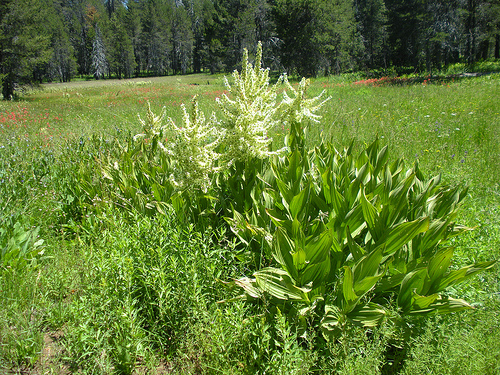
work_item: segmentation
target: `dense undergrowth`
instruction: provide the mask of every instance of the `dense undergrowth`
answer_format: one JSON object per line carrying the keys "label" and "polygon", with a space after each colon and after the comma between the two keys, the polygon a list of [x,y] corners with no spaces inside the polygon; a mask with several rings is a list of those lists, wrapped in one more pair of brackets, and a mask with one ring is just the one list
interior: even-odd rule
{"label": "dense undergrowth", "polygon": [[[87,119],[88,136],[55,139],[54,134],[80,133],[79,129],[53,121],[44,130],[24,120],[3,122],[4,139],[0,145],[1,260],[0,291],[0,368],[36,373],[272,373],[392,374],[437,373],[497,374],[500,370],[498,266],[491,263],[499,257],[500,232],[498,154],[498,78],[491,76],[466,81],[397,87],[376,87],[324,81],[313,82],[309,90],[315,94],[324,89],[334,98],[324,105],[321,123],[289,121],[267,106],[269,116],[259,120],[280,119],[268,130],[275,151],[287,145],[282,153],[231,161],[215,155],[209,169],[202,158],[189,168],[205,168],[210,181],[193,174],[187,187],[172,170],[184,167],[172,161],[176,134],[163,134],[174,129],[143,127],[160,118],[151,111],[131,132],[115,131],[120,119],[92,135],[90,129],[104,123],[99,117],[91,125],[91,112],[102,113],[98,108],[70,115]],[[200,111],[214,109],[199,96],[200,109],[173,119],[174,124],[205,126]],[[411,313],[420,310],[445,308],[463,310],[445,315]],[[229,115],[217,110],[216,116],[226,121],[222,129],[232,129]],[[444,283],[445,278],[467,276],[463,283]],[[62,101],[82,101],[81,97],[69,93]],[[96,106],[100,99],[88,94],[88,101]],[[211,135],[201,145],[209,145],[215,140]],[[476,274],[472,264],[487,271]],[[46,112],[61,110],[61,102]],[[255,75],[264,74],[256,63]],[[126,115],[112,110],[108,116]],[[219,153],[223,140],[212,151]],[[441,174],[441,180],[428,178]]]}

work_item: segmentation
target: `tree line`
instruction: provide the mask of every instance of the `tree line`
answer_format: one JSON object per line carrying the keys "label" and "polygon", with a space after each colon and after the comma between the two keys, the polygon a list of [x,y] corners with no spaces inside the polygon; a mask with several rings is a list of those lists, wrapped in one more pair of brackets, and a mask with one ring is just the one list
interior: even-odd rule
{"label": "tree line", "polygon": [[0,0],[0,78],[4,99],[11,99],[17,85],[28,82],[57,81],[65,82],[76,76],[92,76],[98,79],[113,77],[126,78],[136,76],[231,71],[237,68],[244,48],[252,52],[261,40],[264,51],[264,64],[274,69],[303,76],[312,76],[362,70],[432,71],[450,63],[459,62],[474,63],[477,59],[500,58],[500,0],[182,0]]}

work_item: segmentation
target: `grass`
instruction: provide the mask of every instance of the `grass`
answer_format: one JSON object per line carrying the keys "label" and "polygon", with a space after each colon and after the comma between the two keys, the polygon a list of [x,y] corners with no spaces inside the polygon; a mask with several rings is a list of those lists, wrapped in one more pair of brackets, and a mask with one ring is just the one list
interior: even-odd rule
{"label": "grass", "polygon": [[[203,111],[217,110],[213,100],[225,90],[221,76],[194,75],[182,77],[148,78],[124,81],[78,82],[66,85],[46,85],[43,90],[31,92],[21,101],[0,103],[0,202],[1,248],[5,247],[17,222],[25,233],[37,232],[43,251],[36,264],[19,267],[3,267],[0,273],[0,373],[96,373],[277,374],[331,373],[336,374],[396,374],[435,373],[500,374],[500,315],[499,266],[448,292],[473,303],[475,310],[444,316],[408,319],[399,324],[389,323],[368,331],[353,327],[333,343],[326,343],[311,330],[306,338],[298,338],[278,309],[271,320],[265,314],[271,306],[217,302],[235,295],[220,282],[251,273],[235,254],[234,245],[224,226],[200,232],[193,227],[179,227],[172,213],[149,218],[140,215],[130,216],[101,202],[86,202],[87,211],[75,200],[81,194],[72,183],[74,176],[93,173],[98,159],[113,150],[112,140],[141,130],[136,114],[145,115],[148,100],[157,114],[164,105],[168,116],[180,121],[180,103],[186,103],[197,93]],[[500,258],[500,102],[500,76],[489,76],[394,86],[353,85],[348,76],[313,80],[310,90],[311,97],[324,89],[333,97],[324,109],[322,123],[311,126],[308,139],[312,146],[322,137],[331,138],[340,149],[353,141],[358,149],[378,136],[394,158],[403,156],[409,163],[417,161],[427,176],[440,173],[447,184],[467,183],[471,188],[456,221],[475,228],[455,241],[455,266]],[[282,139],[284,129],[276,129],[276,140]]]}

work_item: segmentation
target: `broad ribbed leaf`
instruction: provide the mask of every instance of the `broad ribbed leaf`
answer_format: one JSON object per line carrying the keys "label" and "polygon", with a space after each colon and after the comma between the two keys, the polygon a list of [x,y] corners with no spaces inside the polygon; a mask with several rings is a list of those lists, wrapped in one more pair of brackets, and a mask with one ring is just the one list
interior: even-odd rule
{"label": "broad ribbed leaf", "polygon": [[331,229],[327,229],[319,236],[312,239],[308,241],[305,248],[306,252],[306,259],[308,263],[313,264],[323,262],[328,256],[330,252],[333,245],[333,234]]}
{"label": "broad ribbed leaf", "polygon": [[276,178],[276,182],[279,190],[281,194],[282,202],[288,209],[290,203],[293,198],[293,195],[290,189],[286,184],[285,182],[278,178]]}
{"label": "broad ribbed leaf", "polygon": [[301,160],[301,156],[299,151],[298,150],[294,150],[288,158],[288,162],[289,162],[288,166],[287,177],[289,181],[295,181],[299,179],[301,177],[298,172],[301,166],[300,164]]}
{"label": "broad ribbed leaf", "polygon": [[408,191],[413,184],[415,180],[415,174],[411,174],[406,177],[404,181],[401,182],[390,192],[389,197],[391,204],[392,208],[391,213],[389,220],[390,223],[394,223],[396,219],[405,210],[403,210],[408,203],[407,200]]}
{"label": "broad ribbed leaf", "polygon": [[401,284],[400,290],[397,301],[399,306],[403,308],[406,312],[411,308],[412,301],[412,297],[414,292],[420,294],[424,285],[425,279],[427,276],[427,268],[421,268],[407,274],[403,280]]}
{"label": "broad ribbed leaf", "polygon": [[354,284],[354,290],[355,294],[359,297],[361,297],[373,288],[377,282],[383,275],[384,274],[379,274],[381,275],[369,276],[368,276],[362,279]]}
{"label": "broad ribbed leaf", "polygon": [[303,211],[308,203],[309,193],[309,184],[308,183],[307,187],[300,191],[300,193],[292,198],[289,208],[293,219],[297,219],[299,216]]}
{"label": "broad ribbed leaf", "polygon": [[360,185],[364,182],[366,176],[369,172],[369,165],[370,164],[366,163],[359,169],[358,174],[355,180],[351,182],[346,192],[346,197],[349,202],[354,202],[356,199],[359,193],[359,189]]}
{"label": "broad ribbed leaf", "polygon": [[346,233],[347,243],[350,251],[355,261],[357,261],[363,257],[366,253],[366,251],[353,240],[351,234],[350,229],[348,226],[346,229]]}
{"label": "broad ribbed leaf", "polygon": [[429,290],[431,293],[439,291],[438,290],[434,290],[434,286],[437,286],[444,275],[448,269],[450,265],[453,254],[453,248],[446,248],[438,251],[435,256],[431,258],[427,267],[429,279]]}
{"label": "broad ribbed leaf", "polygon": [[353,209],[347,213],[343,224],[351,229],[351,233],[354,237],[355,236],[359,233],[360,229],[365,227],[367,225],[366,224],[363,219],[363,214],[361,205],[355,205]]}
{"label": "broad ribbed leaf", "polygon": [[427,230],[429,226],[429,218],[422,218],[414,221],[402,223],[398,225],[391,229],[387,235],[380,240],[377,244],[377,249],[381,247],[384,248],[384,255],[390,255],[394,253],[420,233],[421,233]]}
{"label": "broad ribbed leaf", "polygon": [[312,201],[317,208],[324,213],[328,213],[330,210],[330,205],[324,200],[323,200],[321,196],[313,190],[310,190],[311,198]]}
{"label": "broad ribbed leaf", "polygon": [[303,268],[307,267],[306,266],[306,253],[303,247],[295,246],[295,251],[292,255],[295,268],[299,273]]}
{"label": "broad ribbed leaf", "polygon": [[353,302],[358,298],[355,292],[354,291],[354,278],[353,273],[350,267],[348,266],[344,266],[344,273],[342,287],[343,295],[345,300],[349,305]]}
{"label": "broad ribbed leaf", "polygon": [[376,177],[382,168],[386,163],[388,159],[389,155],[388,151],[388,147],[386,144],[380,151],[377,156],[377,158],[376,162],[373,166],[374,168],[373,175]]}
{"label": "broad ribbed leaf", "polygon": [[416,294],[418,293],[413,293],[412,300],[411,309],[412,313],[414,311],[424,311],[429,308],[430,305],[436,301],[439,296],[438,294],[432,294],[428,296],[423,296]]}
{"label": "broad ribbed leaf", "polygon": [[435,289],[436,292],[445,290],[447,288],[458,283],[462,282],[478,273],[483,271],[492,267],[496,264],[496,261],[490,261],[488,262],[483,262],[472,265],[456,270],[452,271],[443,277]]}
{"label": "broad ribbed leaf", "polygon": [[331,265],[330,264],[330,259],[325,259],[323,262],[309,265],[303,270],[301,271],[299,276],[300,286],[311,285],[311,288],[314,289],[321,285],[328,276],[330,272]]}
{"label": "broad ribbed leaf", "polygon": [[332,175],[330,168],[327,168],[325,172],[321,175],[322,179],[323,196],[327,204],[330,205],[332,202],[332,191],[329,184],[334,182],[331,179],[331,173]]}
{"label": "broad ribbed leaf", "polygon": [[294,285],[291,277],[286,271],[279,269],[268,267],[270,268],[265,268],[260,271],[254,273],[258,287],[263,291],[267,292],[274,297],[283,300],[307,301],[306,293],[311,290],[308,288],[300,288]]}
{"label": "broad ribbed leaf", "polygon": [[381,196],[383,197],[384,201],[388,201],[390,193],[392,189],[392,175],[388,164],[386,164],[384,175],[384,188],[382,191]]}
{"label": "broad ribbed leaf", "polygon": [[455,312],[468,309],[472,309],[473,307],[463,299],[456,299],[448,297],[441,297],[428,307],[435,309],[439,313],[448,313]]}
{"label": "broad ribbed leaf", "polygon": [[325,313],[321,321],[320,325],[322,332],[326,339],[330,339],[334,338],[340,334],[341,328],[345,321],[345,317],[343,313],[337,306],[333,305],[325,305]]}
{"label": "broad ribbed leaf", "polygon": [[361,197],[360,201],[364,218],[366,222],[371,234],[375,241],[378,239],[380,234],[376,232],[375,228],[378,217],[378,212],[376,208],[368,201],[365,195],[365,189],[363,188],[361,192]]}
{"label": "broad ribbed leaf", "polygon": [[384,292],[392,289],[396,287],[401,284],[406,275],[407,274],[400,273],[402,274],[396,274],[389,277],[385,277],[381,279],[381,280],[375,289],[375,292]]}
{"label": "broad ribbed leaf", "polygon": [[430,224],[427,232],[423,236],[419,244],[420,248],[420,254],[424,255],[426,251],[433,248],[443,240],[444,240],[447,234],[447,229],[450,224],[448,220],[444,221],[438,220],[433,220]]}
{"label": "broad ribbed leaf", "polygon": [[343,211],[343,208],[345,204],[345,199],[339,192],[335,186],[333,185],[331,188],[332,205],[335,213],[338,215]]}
{"label": "broad ribbed leaf", "polygon": [[419,314],[436,313],[442,314],[456,312],[468,309],[472,309],[474,308],[463,299],[456,299],[448,297],[439,296],[436,300],[425,308],[421,309],[415,309],[410,312],[413,315]]}
{"label": "broad ribbed leaf", "polygon": [[256,283],[256,279],[251,279],[247,277],[243,277],[243,278],[235,280],[233,281],[236,285],[241,287],[250,297],[255,298],[257,299],[262,297],[262,293],[260,289],[257,287]]}
{"label": "broad ribbed leaf", "polygon": [[382,248],[372,251],[372,252],[362,257],[356,264],[353,268],[354,277],[355,283],[369,276],[375,276],[379,269],[382,258]]}
{"label": "broad ribbed leaf", "polygon": [[273,246],[274,248],[273,255],[278,263],[280,263],[291,276],[297,280],[298,274],[297,270],[294,264],[294,260],[292,255],[295,251],[295,247],[292,241],[288,236],[283,228],[278,227],[275,232],[273,238]]}
{"label": "broad ribbed leaf", "polygon": [[372,302],[368,302],[368,303],[362,306],[358,306],[346,315],[348,319],[357,324],[366,327],[374,327],[378,325],[383,320],[386,315],[386,311],[383,306]]}

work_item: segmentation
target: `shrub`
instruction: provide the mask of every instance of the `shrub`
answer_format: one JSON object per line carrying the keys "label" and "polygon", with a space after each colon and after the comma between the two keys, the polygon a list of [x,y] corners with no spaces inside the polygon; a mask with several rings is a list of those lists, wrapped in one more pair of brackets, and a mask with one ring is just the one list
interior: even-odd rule
{"label": "shrub", "polygon": [[377,139],[372,144],[355,157],[351,147],[340,153],[327,143],[307,152],[295,151],[271,166],[273,174],[255,211],[266,212],[267,219],[252,220],[255,214],[234,212],[230,222],[235,233],[247,244],[252,242],[264,248],[263,254],[272,256],[274,264],[256,271],[251,278],[242,278],[232,282],[243,289],[245,299],[266,299],[277,305],[305,330],[307,320],[315,321],[327,337],[339,334],[347,323],[368,327],[377,325],[386,318],[390,318],[389,308],[393,300],[402,315],[452,312],[472,308],[465,300],[453,298],[446,293],[446,289],[492,266],[495,262],[484,262],[457,269],[450,269],[453,251],[447,244],[447,240],[469,229],[454,223],[457,207],[467,190],[460,186],[452,187],[441,184],[439,175],[427,180],[416,165],[406,171],[402,160],[389,161],[387,146],[381,149]]}
{"label": "shrub", "polygon": [[[303,79],[295,90],[283,75],[275,86],[269,87],[268,71],[261,68],[261,47],[253,67],[244,53],[242,73],[233,73],[234,85],[226,84],[230,94],[217,99],[223,113],[220,121],[213,114],[208,123],[195,102],[190,116],[184,107],[184,126],[178,127],[170,120],[169,125],[163,125],[161,116],[156,116],[149,110],[147,120],[142,122],[145,130],[122,152],[120,160],[108,163],[103,171],[119,188],[123,199],[144,210],[165,205],[173,206],[182,223],[203,222],[202,218],[208,218],[207,225],[219,225],[219,218],[224,217],[237,237],[241,240],[242,256],[255,271],[252,276],[234,280],[231,284],[244,290],[241,298],[249,300],[265,300],[277,306],[302,334],[311,323],[328,338],[337,336],[349,325],[372,327],[400,315],[446,313],[472,308],[467,302],[447,293],[449,288],[494,265],[494,261],[478,263],[458,269],[451,268],[453,249],[447,240],[469,229],[454,223],[458,206],[468,190],[462,186],[448,186],[441,183],[440,176],[425,178],[417,163],[407,170],[401,158],[390,162],[388,147],[380,147],[378,139],[356,156],[352,146],[340,152],[326,141],[310,151],[305,148],[308,120],[319,121],[316,111],[326,102],[320,98],[306,99],[308,81]],[[278,126],[289,128],[284,147],[276,152],[267,132]],[[281,103],[277,101],[278,86],[283,82],[286,87]],[[164,145],[163,140],[166,135],[169,141]]]}

